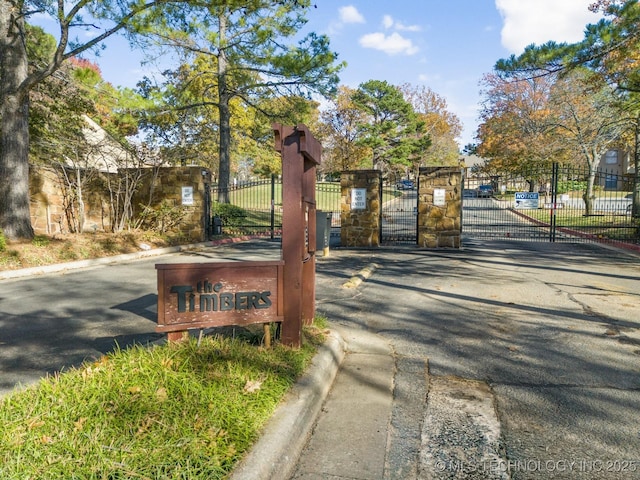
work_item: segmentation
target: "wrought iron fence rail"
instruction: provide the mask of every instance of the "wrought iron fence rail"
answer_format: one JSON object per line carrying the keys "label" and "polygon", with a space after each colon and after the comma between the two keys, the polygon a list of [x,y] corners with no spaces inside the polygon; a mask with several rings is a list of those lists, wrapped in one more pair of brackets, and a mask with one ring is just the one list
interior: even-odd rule
{"label": "wrought iron fence rail", "polygon": [[[599,170],[593,178],[594,182],[593,194],[588,209],[585,195],[589,173],[586,169],[555,164],[551,167],[534,169],[519,175],[500,175],[465,179],[463,194],[463,232],[466,236],[486,238],[504,238],[572,242],[640,242],[640,219],[632,217],[631,206],[635,175],[619,174],[611,170]],[[517,192],[532,193],[536,198],[534,205],[523,208],[515,199]],[[491,185],[491,195],[481,196],[480,185]]]}
{"label": "wrought iron fence rail", "polygon": [[[221,223],[220,234],[269,234],[273,237],[279,235],[282,228],[282,184],[280,178],[273,176],[272,178],[252,181],[239,182],[226,188],[222,188],[215,184],[211,185],[210,197],[212,201],[212,217],[219,216]],[[332,213],[331,221],[332,235],[339,235],[340,221],[340,182],[317,182],[316,187],[316,209]],[[229,199],[228,206],[223,206],[216,201],[221,190],[225,197]]]}

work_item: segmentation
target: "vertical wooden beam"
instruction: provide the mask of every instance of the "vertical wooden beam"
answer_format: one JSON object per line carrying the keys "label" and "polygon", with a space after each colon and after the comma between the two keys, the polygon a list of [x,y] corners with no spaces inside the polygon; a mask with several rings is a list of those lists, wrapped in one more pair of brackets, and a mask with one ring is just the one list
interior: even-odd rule
{"label": "vertical wooden beam", "polygon": [[282,258],[285,262],[283,276],[284,312],[284,319],[281,332],[281,339],[284,344],[299,347],[300,343],[302,320],[302,272],[303,248],[305,243],[304,232],[304,223],[302,199],[302,187],[303,163],[299,148],[298,137],[293,127],[279,125],[276,134],[276,149],[280,149],[282,156],[282,200],[283,204],[282,221]]}
{"label": "vertical wooden beam", "polygon": [[315,139],[306,126],[301,124],[296,127],[299,135],[300,151],[304,159],[304,169],[302,181],[303,187],[303,194],[308,206],[308,245],[306,261],[303,266],[303,320],[306,325],[313,323],[315,315],[315,293],[316,289],[315,274],[316,260],[315,256],[316,246],[316,168],[321,162],[322,147],[320,143]]}
{"label": "vertical wooden beam", "polygon": [[288,345],[300,347],[302,323],[312,321],[315,314],[315,248],[316,220],[315,187],[316,165],[320,163],[321,147],[305,126],[288,127],[277,124],[273,126],[275,136],[275,146],[282,156],[282,193],[283,197],[282,228],[282,257],[284,261],[283,276],[284,319],[281,334],[282,342]]}
{"label": "vertical wooden beam", "polygon": [[315,277],[316,259],[315,255],[316,247],[316,205],[315,196],[316,174],[316,166],[314,162],[306,158],[304,160],[304,170],[302,178],[303,199],[307,218],[306,232],[307,246],[304,259],[302,276],[303,278],[303,293],[302,317],[304,325],[310,325],[313,321],[315,314]]}

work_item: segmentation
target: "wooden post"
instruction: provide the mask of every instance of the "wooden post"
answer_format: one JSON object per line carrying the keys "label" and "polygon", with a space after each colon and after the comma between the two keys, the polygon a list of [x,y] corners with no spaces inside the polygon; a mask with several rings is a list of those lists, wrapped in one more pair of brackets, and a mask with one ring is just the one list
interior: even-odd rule
{"label": "wooden post", "polygon": [[309,132],[306,126],[302,125],[291,127],[274,124],[273,128],[275,136],[275,147],[282,155],[282,192],[283,197],[282,228],[282,258],[284,262],[283,284],[284,306],[284,319],[282,327],[282,343],[296,347],[300,347],[302,322],[312,322],[315,311],[315,179],[315,168],[320,162],[321,146]]}
{"label": "wooden post", "polygon": [[306,127],[298,126],[301,152],[304,158],[304,164],[302,180],[303,197],[307,222],[306,232],[307,244],[306,254],[303,263],[303,294],[302,317],[304,324],[309,325],[313,322],[315,315],[315,273],[316,261],[315,252],[317,247],[316,242],[316,201],[315,197],[316,185],[316,165],[320,163],[321,146],[311,135]]}
{"label": "wooden post", "polygon": [[271,324],[266,322],[263,326],[264,340],[264,344],[265,348],[270,348],[271,346]]}

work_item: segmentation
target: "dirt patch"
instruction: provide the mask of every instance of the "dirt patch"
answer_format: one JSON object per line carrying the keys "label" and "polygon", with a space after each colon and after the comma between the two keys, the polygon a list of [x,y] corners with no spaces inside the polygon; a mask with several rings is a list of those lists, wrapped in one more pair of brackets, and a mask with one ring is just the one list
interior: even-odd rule
{"label": "dirt patch", "polygon": [[0,253],[0,271],[17,269],[55,264],[79,260],[104,257],[181,244],[181,242],[153,232],[137,231],[113,233],[100,232],[77,234],[60,234],[51,236],[37,235],[32,242],[7,242],[6,246]]}

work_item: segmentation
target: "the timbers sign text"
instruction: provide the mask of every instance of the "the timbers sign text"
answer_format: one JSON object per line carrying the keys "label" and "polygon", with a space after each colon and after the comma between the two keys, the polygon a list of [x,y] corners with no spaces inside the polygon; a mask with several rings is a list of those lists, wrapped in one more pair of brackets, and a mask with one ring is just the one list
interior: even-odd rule
{"label": "the timbers sign text", "polygon": [[179,264],[156,264],[158,276],[158,332],[176,332],[194,328],[204,328],[231,325],[246,325],[256,323],[281,322],[283,318],[282,291],[283,261],[267,261],[263,262],[222,262]]}

